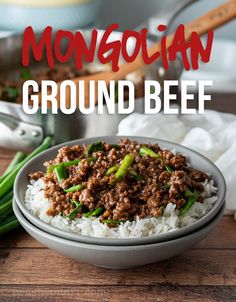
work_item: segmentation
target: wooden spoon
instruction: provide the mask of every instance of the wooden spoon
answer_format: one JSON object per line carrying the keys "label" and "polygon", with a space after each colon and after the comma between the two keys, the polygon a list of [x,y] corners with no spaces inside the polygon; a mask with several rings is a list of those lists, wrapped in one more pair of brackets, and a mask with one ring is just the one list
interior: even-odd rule
{"label": "wooden spoon", "polygon": [[[236,0],[230,0],[224,4],[210,11],[204,15],[200,17],[185,25],[185,32],[186,40],[189,40],[193,31],[197,32],[200,36],[206,34],[209,30],[218,28],[236,17]],[[88,106],[90,104],[89,93],[89,81],[94,79],[95,83],[99,80],[104,80],[108,86],[111,79],[116,81],[124,79],[126,75],[137,70],[146,66],[143,61],[141,56],[138,56],[136,60],[132,63],[126,64],[121,65],[118,72],[107,71],[83,77],[74,78],[73,81],[77,84],[79,80],[84,81],[85,89],[85,106]],[[152,45],[148,50],[149,56],[161,50],[160,42]],[[167,36],[167,48],[171,45],[174,35],[175,34],[171,34]],[[68,88],[66,91],[66,104],[69,105],[70,103],[70,93]],[[95,88],[95,100],[97,100],[97,93]],[[59,104],[59,93],[57,97]],[[60,83],[57,84],[60,86]]]}

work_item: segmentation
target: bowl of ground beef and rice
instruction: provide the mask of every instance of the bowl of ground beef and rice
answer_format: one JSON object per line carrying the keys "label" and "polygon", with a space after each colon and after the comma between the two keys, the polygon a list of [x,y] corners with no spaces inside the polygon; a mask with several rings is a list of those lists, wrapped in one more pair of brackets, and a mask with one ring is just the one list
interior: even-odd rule
{"label": "bowl of ground beef and rice", "polygon": [[80,139],[51,148],[30,161],[19,173],[15,182],[14,195],[16,205],[28,221],[35,227],[51,236],[79,243],[104,246],[131,246],[156,244],[178,239],[203,229],[221,212],[223,207],[226,189],[224,178],[218,168],[209,160],[195,151],[176,144],[152,138],[107,136],[94,138]]}
{"label": "bowl of ground beef and rice", "polygon": [[[127,269],[154,263],[177,255],[196,244],[203,239],[215,228],[221,217],[223,215],[224,207],[223,207],[210,222],[190,234],[166,241],[139,245],[109,245],[91,244],[65,239],[59,237],[46,232],[34,225],[24,216],[15,202],[13,202],[13,209],[17,218],[25,230],[35,239],[45,246],[65,256],[81,262],[88,263],[97,266],[110,269]],[[52,253],[51,257],[57,261],[57,255]],[[179,261],[177,257],[175,261]],[[45,258],[45,263],[48,261]]]}

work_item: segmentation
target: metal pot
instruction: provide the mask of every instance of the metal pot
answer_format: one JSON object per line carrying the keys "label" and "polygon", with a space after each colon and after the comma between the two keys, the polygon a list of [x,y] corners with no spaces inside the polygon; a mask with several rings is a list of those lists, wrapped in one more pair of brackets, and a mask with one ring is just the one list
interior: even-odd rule
{"label": "metal pot", "polygon": [[[60,112],[56,115],[51,114],[43,115],[39,112],[34,115],[29,115],[24,112],[21,105],[0,101],[0,146],[26,150],[33,148],[41,142],[44,136],[49,135],[54,136],[55,143],[59,143],[78,138],[116,134],[119,123],[126,115],[118,115],[120,114],[109,115],[104,105],[104,114],[100,115],[95,112],[89,115],[84,115],[78,110],[73,114],[69,116]],[[0,40],[0,73],[11,72],[14,74],[14,70],[20,70],[22,35],[14,34]],[[170,25],[176,15],[184,9],[188,5],[195,1],[193,0],[185,0],[177,4],[175,8],[161,13],[157,16],[153,17],[140,26],[149,28],[150,34],[150,39],[149,43],[152,43],[153,39],[157,40],[157,36],[153,34],[157,24],[165,24]],[[161,81],[165,79],[178,79],[182,72],[182,65],[177,61],[170,66],[169,71],[163,73],[163,69],[161,65],[156,63],[148,76],[157,79]],[[135,112],[143,112],[143,99],[137,99],[135,103]],[[123,33],[120,32],[114,32],[111,39],[119,39]],[[83,31],[84,36],[89,40],[90,35],[90,31]],[[130,38],[128,48],[132,49],[134,43]],[[103,30],[99,30],[99,37],[103,35]],[[36,64],[38,69],[39,63]]]}

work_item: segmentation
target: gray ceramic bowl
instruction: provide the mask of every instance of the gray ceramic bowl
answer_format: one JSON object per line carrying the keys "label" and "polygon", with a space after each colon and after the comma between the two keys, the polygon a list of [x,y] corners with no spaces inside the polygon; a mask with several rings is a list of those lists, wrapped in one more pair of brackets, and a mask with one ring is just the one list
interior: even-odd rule
{"label": "gray ceramic bowl", "polygon": [[213,229],[223,214],[224,205],[215,217],[208,224],[194,232],[181,238],[154,244],[144,245],[122,246],[99,245],[82,243],[64,239],[58,237],[41,230],[33,225],[24,217],[15,201],[13,203],[13,209],[16,216],[20,223],[29,234],[38,241],[49,248],[67,257],[83,262],[111,269],[123,269],[135,267],[153,263],[172,257],[180,253],[194,245],[208,235]]}
{"label": "gray ceramic bowl", "polygon": [[110,143],[116,143],[119,138],[123,138],[125,137],[109,136],[106,137],[101,137],[82,139],[77,140],[56,146],[46,151],[33,159],[27,164],[22,169],[17,176],[14,187],[14,197],[17,204],[23,213],[31,223],[50,234],[63,238],[72,240],[91,244],[112,245],[132,245],[147,244],[165,241],[183,236],[192,232],[193,232],[206,224],[219,212],[223,205],[226,191],[226,187],[224,179],[220,171],[213,163],[203,156],[194,151],[179,145],[172,143],[156,139],[139,137],[132,137],[128,136],[129,139],[138,141],[141,143],[149,143],[159,144],[161,147],[176,151],[186,155],[191,164],[196,168],[211,174],[218,187],[218,191],[217,193],[218,199],[211,211],[202,218],[192,225],[178,230],[156,236],[151,236],[146,238],[114,239],[90,237],[64,231],[45,223],[35,216],[30,213],[25,206],[24,200],[26,188],[29,183],[28,178],[28,174],[33,171],[43,170],[43,163],[55,157],[59,148],[66,145],[83,144],[88,144],[92,142],[103,140]]}

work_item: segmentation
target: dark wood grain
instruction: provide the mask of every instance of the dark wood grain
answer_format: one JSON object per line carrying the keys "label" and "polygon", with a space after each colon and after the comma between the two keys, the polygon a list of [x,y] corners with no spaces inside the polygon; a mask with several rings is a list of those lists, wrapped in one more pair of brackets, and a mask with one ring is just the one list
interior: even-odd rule
{"label": "dark wood grain", "polygon": [[108,270],[94,267],[90,265],[79,263],[46,249],[0,249],[1,272],[0,277],[0,284],[45,284],[49,284],[86,285],[155,285],[161,283],[184,285],[190,284],[193,285],[236,285],[236,250],[189,250],[178,256],[166,261],[140,268],[129,270]]}
{"label": "dark wood grain", "polygon": [[229,286],[178,286],[174,285],[138,286],[127,287],[125,286],[118,286],[114,287],[108,286],[57,286],[52,285],[48,286],[3,286],[1,289],[1,302],[10,302],[22,301],[27,302],[32,301],[45,302],[65,301],[69,302],[76,301],[84,301],[91,302],[95,301],[104,302],[136,301],[163,302],[212,302],[216,301],[221,302],[235,301],[236,295],[236,288]]}
{"label": "dark wood grain", "polygon": [[[107,270],[76,262],[47,249],[28,235],[22,228],[12,231],[0,239],[0,302],[29,301],[51,302],[58,301],[143,301],[184,302],[188,301],[193,302],[236,301],[236,225],[232,217],[228,216],[223,218],[214,231],[205,239],[191,249],[174,258],[155,264],[135,269],[123,271]],[[0,175],[4,170],[11,160],[15,152],[0,148]]]}

